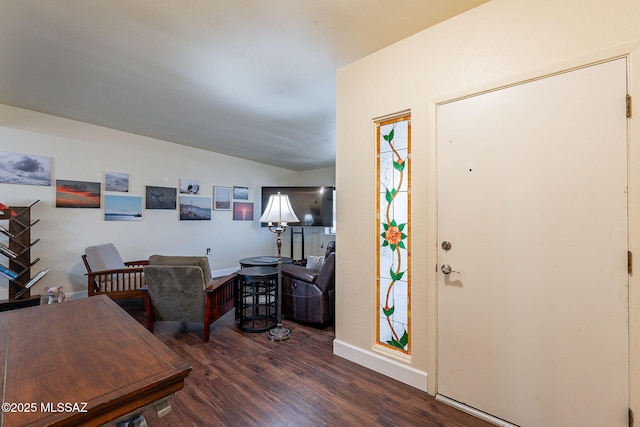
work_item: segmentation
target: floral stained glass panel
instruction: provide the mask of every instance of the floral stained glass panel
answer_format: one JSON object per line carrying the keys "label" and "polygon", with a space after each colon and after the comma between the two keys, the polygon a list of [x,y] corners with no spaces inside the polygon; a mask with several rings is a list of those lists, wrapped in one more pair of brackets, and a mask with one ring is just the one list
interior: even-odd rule
{"label": "floral stained glass panel", "polygon": [[378,237],[377,260],[377,307],[376,311],[377,321],[377,344],[405,353],[410,355],[410,187],[410,173],[409,166],[411,134],[410,114],[376,122],[377,159],[377,233]]}

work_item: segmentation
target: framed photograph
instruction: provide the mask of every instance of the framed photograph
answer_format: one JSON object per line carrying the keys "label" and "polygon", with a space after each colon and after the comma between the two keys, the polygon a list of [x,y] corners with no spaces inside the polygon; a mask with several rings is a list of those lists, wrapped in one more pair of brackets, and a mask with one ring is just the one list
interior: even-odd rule
{"label": "framed photograph", "polygon": [[214,186],[214,190],[213,209],[216,210],[226,210],[230,211],[232,206],[231,205],[231,199],[232,194],[231,191],[231,187],[220,187]]}
{"label": "framed photograph", "polygon": [[234,186],[233,189],[233,197],[234,199],[243,200],[248,200],[249,198],[249,189],[248,187],[244,187]]}
{"label": "framed photograph", "polygon": [[125,192],[129,191],[129,173],[111,172],[105,172],[105,191]]}
{"label": "framed photograph", "polygon": [[158,209],[175,210],[177,206],[177,189],[175,188],[166,187],[146,186],[146,193],[145,198],[146,202],[145,209]]}
{"label": "framed photograph", "polygon": [[198,197],[184,196],[180,196],[180,220],[211,220],[211,198]]}
{"label": "framed photograph", "polygon": [[101,183],[97,182],[92,182],[65,180],[56,180],[56,207],[65,208],[100,208],[101,187]]}
{"label": "framed photograph", "polygon": [[191,194],[195,195],[199,194],[199,181],[195,180],[181,178],[180,181],[180,193],[183,194]]}
{"label": "framed photograph", "polygon": [[0,152],[0,183],[48,186],[51,186],[51,158],[48,157],[9,152]]}
{"label": "framed photograph", "polygon": [[252,221],[254,216],[254,203],[250,202],[233,202],[233,220],[242,221]]}
{"label": "framed photograph", "polygon": [[140,221],[142,218],[142,197],[138,196],[105,195],[105,221]]}

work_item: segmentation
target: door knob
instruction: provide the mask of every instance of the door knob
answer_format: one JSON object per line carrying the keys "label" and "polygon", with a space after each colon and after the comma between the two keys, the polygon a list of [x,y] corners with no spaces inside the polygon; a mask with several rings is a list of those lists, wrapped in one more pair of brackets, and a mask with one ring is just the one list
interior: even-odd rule
{"label": "door knob", "polygon": [[441,271],[446,275],[448,275],[452,273],[460,273],[457,271],[452,270],[451,266],[447,264],[443,264],[441,267]]}

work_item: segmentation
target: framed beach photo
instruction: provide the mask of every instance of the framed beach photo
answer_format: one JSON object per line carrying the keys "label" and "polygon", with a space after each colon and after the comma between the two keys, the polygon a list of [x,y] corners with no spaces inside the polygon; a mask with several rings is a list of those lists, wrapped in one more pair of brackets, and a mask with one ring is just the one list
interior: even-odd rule
{"label": "framed beach photo", "polygon": [[189,220],[211,220],[211,198],[198,197],[184,196],[180,196],[179,200],[180,208],[180,221]]}
{"label": "framed beach photo", "polygon": [[254,203],[250,202],[233,202],[233,220],[240,221],[252,221],[254,218]]}
{"label": "framed beach photo", "polygon": [[234,199],[243,200],[248,200],[249,198],[249,188],[247,187],[234,186],[233,189],[233,197]]}
{"label": "framed beach photo", "polygon": [[231,203],[232,199],[232,191],[231,187],[222,187],[214,186],[213,210],[225,210],[230,211],[232,207]]}
{"label": "framed beach photo", "polygon": [[142,197],[137,196],[105,195],[104,202],[105,203],[104,210],[105,221],[140,221],[142,218]]}

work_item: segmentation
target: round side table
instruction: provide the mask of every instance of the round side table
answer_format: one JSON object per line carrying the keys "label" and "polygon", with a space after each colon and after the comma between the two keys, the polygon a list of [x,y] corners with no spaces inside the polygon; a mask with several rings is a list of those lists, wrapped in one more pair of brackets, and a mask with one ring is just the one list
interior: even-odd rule
{"label": "round side table", "polygon": [[246,267],[237,271],[237,296],[236,313],[238,320],[238,326],[242,331],[249,332],[260,332],[268,330],[276,326],[277,322],[277,293],[278,279],[277,268],[271,267]]}
{"label": "round side table", "polygon": [[[277,267],[278,263],[278,259],[277,256],[257,256],[253,257],[244,258],[239,261],[241,268],[262,266],[263,267]],[[292,258],[285,257],[281,257],[282,264],[290,264],[293,262]]]}

